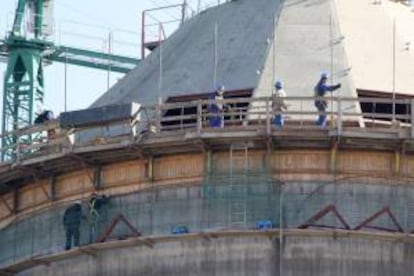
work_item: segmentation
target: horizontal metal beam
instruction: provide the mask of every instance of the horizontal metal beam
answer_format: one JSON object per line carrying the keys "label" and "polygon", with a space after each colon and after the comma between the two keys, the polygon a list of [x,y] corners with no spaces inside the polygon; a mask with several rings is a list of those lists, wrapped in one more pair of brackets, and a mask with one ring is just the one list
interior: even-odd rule
{"label": "horizontal metal beam", "polygon": [[97,69],[106,70],[123,73],[126,73],[133,69],[135,66],[139,64],[140,60],[133,58],[117,55],[82,49],[64,46],[56,46],[54,51],[52,53],[45,56],[45,59],[52,61],[60,62]]}
{"label": "horizontal metal beam", "polygon": [[47,57],[48,60],[57,62],[66,63],[79,66],[92,68],[95,69],[105,70],[110,71],[122,73],[127,73],[132,69],[121,67],[115,66],[111,66],[100,63],[96,63],[89,61],[82,60],[74,58],[58,57]]}

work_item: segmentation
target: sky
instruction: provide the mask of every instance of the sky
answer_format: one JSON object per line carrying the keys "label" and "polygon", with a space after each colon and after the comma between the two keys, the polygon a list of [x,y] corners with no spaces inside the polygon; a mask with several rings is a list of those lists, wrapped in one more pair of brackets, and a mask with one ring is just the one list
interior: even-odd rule
{"label": "sky", "polygon": [[[54,0],[54,32],[50,39],[57,44],[107,52],[110,33],[112,34],[112,42],[111,47],[113,53],[140,58],[141,24],[141,15],[143,10],[173,4],[182,4],[183,0],[91,0]],[[45,68],[44,72],[45,82],[45,95],[43,108],[51,109],[56,115],[65,110],[65,89],[67,93],[66,107],[68,111],[86,108],[105,92],[108,88],[108,79],[110,87],[122,78],[123,74],[113,73],[70,65],[66,65],[66,86],[65,82],[65,64],[54,63]],[[4,37],[11,27],[17,0],[0,0],[0,37]],[[220,2],[216,0],[188,0],[187,16],[196,11]],[[171,9],[163,12],[152,13],[153,20],[168,21],[179,19],[180,15],[180,9]],[[6,67],[6,63],[0,63],[0,84],[1,100],[3,97],[3,78]],[[156,36],[158,27],[150,27],[147,31],[149,35],[148,39]],[[166,27],[168,32],[172,32],[176,28],[178,23],[172,23]]]}

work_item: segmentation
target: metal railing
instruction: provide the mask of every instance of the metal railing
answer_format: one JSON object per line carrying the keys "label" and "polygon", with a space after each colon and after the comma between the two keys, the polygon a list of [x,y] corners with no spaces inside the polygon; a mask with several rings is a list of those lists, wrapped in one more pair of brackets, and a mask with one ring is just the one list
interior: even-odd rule
{"label": "metal railing", "polygon": [[[1,134],[0,137],[14,137],[17,143],[0,149],[1,152],[14,151],[15,161],[38,156],[47,153],[65,153],[74,148],[99,143],[117,143],[126,139],[135,144],[143,134],[150,137],[173,132],[194,132],[200,136],[203,132],[238,131],[261,130],[269,136],[275,131],[282,131],[291,129],[326,130],[333,131],[340,136],[344,129],[358,131],[362,129],[381,132],[387,131],[391,133],[403,129],[411,133],[407,138],[412,139],[413,135],[411,124],[413,115],[411,109],[414,99],[395,99],[395,105],[404,106],[405,114],[394,114],[385,110],[381,111],[376,106],[393,104],[390,99],[378,98],[325,98],[329,104],[326,113],[328,124],[324,127],[319,126],[315,123],[319,114],[314,105],[315,97],[285,97],[288,107],[286,111],[272,111],[272,98],[267,97],[259,98],[236,98],[221,100],[201,100],[173,103],[167,103],[141,107],[138,116],[127,121],[103,122],[102,125],[95,125],[88,127],[67,129],[59,128],[59,120],[40,125],[36,125],[6,133]],[[285,122],[283,126],[274,126],[271,121],[276,114],[281,114]],[[221,116],[223,123],[222,127],[212,127],[211,118]],[[211,112],[211,105],[223,105],[227,107],[221,112]],[[360,106],[365,103],[369,103],[372,107],[372,112],[362,112]],[[78,134],[90,131],[89,139],[77,139]],[[109,130],[111,126],[121,127],[124,131],[113,133]],[[23,143],[28,135],[35,137],[29,144]],[[96,129],[106,129],[105,134]],[[51,138],[46,133],[55,133]],[[296,134],[303,136],[303,131]]]}

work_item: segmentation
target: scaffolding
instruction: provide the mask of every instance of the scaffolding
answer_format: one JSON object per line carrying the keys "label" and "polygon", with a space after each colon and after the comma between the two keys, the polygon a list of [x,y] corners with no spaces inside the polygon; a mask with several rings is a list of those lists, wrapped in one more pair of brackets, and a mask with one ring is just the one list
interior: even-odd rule
{"label": "scaffolding", "polygon": [[[180,183],[180,175],[175,175],[174,183],[154,181],[152,173],[145,175],[146,187],[129,194],[115,194],[100,214],[93,240],[89,239],[91,227],[84,218],[80,223],[80,245],[139,236],[170,235],[174,226],[183,225],[192,233],[196,232],[257,229],[256,222],[264,220],[271,221],[273,228],[292,229],[343,229],[351,231],[366,231],[411,234],[414,230],[414,190],[408,185],[411,179],[392,178],[384,185],[374,185],[366,183],[360,178],[336,179],[330,182],[325,180],[281,181],[276,166],[270,163],[270,157],[263,151],[265,147],[263,134],[269,134],[265,138],[287,133],[300,141],[300,148],[304,147],[304,140],[312,138],[312,132],[327,140],[317,140],[319,144],[331,143],[333,136],[328,136],[327,131],[308,132],[298,131],[297,125],[287,125],[282,129],[271,129],[269,111],[262,111],[261,125],[258,118],[250,126],[230,125],[222,129],[210,129],[203,119],[209,117],[209,113],[203,113],[202,107],[212,100],[192,102],[199,110],[192,118],[197,123],[185,129],[179,124],[174,130],[159,128],[157,133],[133,133],[130,128],[136,126],[136,117],[117,123],[129,130],[123,136],[103,137],[95,149],[91,141],[72,141],[65,149],[68,133],[61,133],[62,137],[49,142],[59,146],[55,151],[69,154],[52,159],[53,164],[61,163],[66,169],[70,164],[67,160],[73,159],[72,163],[88,162],[88,157],[80,153],[76,156],[73,148],[86,151],[83,147],[89,148],[95,161],[109,159],[105,162],[116,165],[118,160],[124,161],[131,152],[129,146],[136,146],[135,160],[140,150],[145,150],[145,142],[160,138],[171,137],[176,133],[180,143],[175,149],[174,139],[170,144],[150,147],[153,153],[158,149],[160,155],[165,155],[169,147],[175,155],[184,146],[186,151],[196,151],[190,147],[192,142],[205,142],[203,149],[206,157],[204,175],[200,173],[200,180],[193,180]],[[11,222],[0,230],[0,268],[34,257],[63,252],[65,243],[65,230],[63,224],[63,214],[72,202],[56,202],[51,191],[50,201],[41,209],[31,212],[11,213]],[[47,165],[42,147],[48,147],[52,144],[28,145],[26,150],[39,149],[30,156],[22,156],[24,161],[40,157],[42,163]],[[176,108],[178,104],[168,104],[155,108],[156,126],[162,126],[162,109]],[[36,126],[31,129],[21,129],[21,136],[58,127],[57,122],[50,126]],[[379,137],[378,128],[372,128],[363,138]],[[254,142],[259,136],[261,154],[254,157],[253,151],[258,149]],[[345,126],[343,129],[361,134],[361,127]],[[198,140],[187,140],[180,135],[182,129],[186,135],[194,135]],[[399,139],[404,135],[411,140],[411,126],[407,125],[407,133],[399,134]],[[75,190],[73,195],[84,196],[89,190]],[[251,102],[258,101],[269,102],[269,98],[259,99],[242,99]],[[105,182],[95,187],[105,193]],[[183,121],[185,117],[181,115],[168,120]],[[345,117],[339,112],[338,127]],[[385,137],[382,141],[388,144],[395,140]],[[87,202],[83,198],[82,208],[87,211]],[[120,151],[110,152],[112,144]],[[261,162],[252,162],[253,158],[262,158]],[[30,169],[20,169],[20,173],[30,172]],[[203,141],[197,134],[206,134]],[[95,179],[92,175],[90,181],[95,184]],[[400,163],[396,161],[395,173]],[[128,184],[121,182],[117,188]],[[59,174],[65,174],[65,170],[60,170]],[[5,171],[2,177],[8,177]],[[384,177],[379,182],[384,184]],[[71,179],[64,183],[70,184]]]}
{"label": "scaffolding", "polygon": [[[244,229],[252,227],[252,223],[261,220],[269,220],[274,222],[277,227],[279,223],[278,211],[279,207],[280,182],[274,180],[271,173],[270,169],[266,167],[257,169],[249,167],[249,146],[245,143],[240,144],[232,144],[229,149],[228,168],[223,169],[211,162],[215,162],[210,159],[203,184],[203,197],[205,200],[203,211],[203,221],[206,228],[211,229],[229,228],[236,229]],[[221,215],[219,220],[217,216],[221,209]]]}
{"label": "scaffolding", "polygon": [[[263,171],[233,171],[232,177],[227,173],[211,175],[202,182],[173,187],[155,187],[149,190],[112,197],[105,209],[100,210],[101,219],[96,226],[96,233],[92,243],[126,239],[132,237],[158,235],[171,235],[174,226],[183,225],[192,233],[242,230],[254,230],[258,221],[267,220],[272,222],[272,227],[278,229],[304,229],[362,231],[366,233],[398,233],[410,235],[414,229],[414,190],[408,186],[383,186],[353,182],[333,183],[303,182],[283,183]],[[0,268],[35,257],[58,253],[64,251],[65,233],[62,221],[64,211],[71,203],[59,204],[55,203],[52,208],[48,208],[31,213],[17,219],[0,231]],[[89,236],[91,229],[86,219],[82,219],[80,226],[80,246],[90,244]],[[242,193],[232,194],[231,182],[241,181],[245,187]],[[87,211],[87,203],[82,201],[83,212]],[[242,205],[234,209],[235,202]]]}

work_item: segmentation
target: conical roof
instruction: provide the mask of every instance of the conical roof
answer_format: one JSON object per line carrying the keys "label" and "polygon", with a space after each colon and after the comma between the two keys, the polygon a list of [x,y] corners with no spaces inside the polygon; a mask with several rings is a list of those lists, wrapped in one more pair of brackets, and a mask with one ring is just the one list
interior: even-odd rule
{"label": "conical roof", "polygon": [[160,49],[155,50],[135,69],[128,74],[93,104],[99,106],[120,102],[136,101],[142,103],[155,103],[158,96],[166,97],[179,94],[184,95],[212,91],[213,87],[215,44],[215,29],[217,25],[217,82],[225,85],[227,90],[233,90],[257,87],[260,75],[256,73],[263,68],[267,56],[268,40],[272,33],[274,28],[273,24],[275,15],[279,10],[281,5],[279,0],[240,0],[229,2],[207,10],[189,20],[170,37],[162,46],[162,88],[159,90],[160,66]]}
{"label": "conical roof", "polygon": [[[184,23],[162,46],[153,52],[136,68],[129,73],[93,104],[94,107],[118,103],[124,103],[134,101],[143,104],[155,103],[160,95],[164,100],[171,96],[191,94],[213,91],[214,85],[214,73],[216,68],[216,83],[224,84],[228,91],[235,90],[254,89],[254,96],[269,95],[275,78],[283,78],[289,96],[313,96],[313,87],[321,71],[332,71],[335,80],[343,82],[345,96],[350,96],[354,93],[346,71],[347,67],[344,53],[341,46],[341,39],[337,24],[332,1],[324,0],[288,0],[284,1],[274,0],[237,0],[208,9]],[[217,58],[217,65],[215,68],[215,54]]]}

